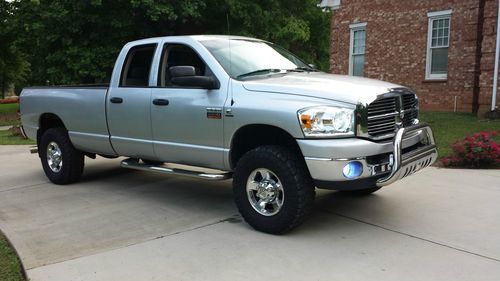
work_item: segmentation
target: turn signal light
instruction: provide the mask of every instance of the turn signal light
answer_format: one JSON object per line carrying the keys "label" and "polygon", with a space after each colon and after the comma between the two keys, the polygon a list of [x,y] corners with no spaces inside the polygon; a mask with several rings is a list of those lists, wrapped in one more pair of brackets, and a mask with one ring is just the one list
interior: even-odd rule
{"label": "turn signal light", "polygon": [[311,116],[306,114],[304,114],[299,117],[301,117],[301,121],[304,127],[310,129],[312,128],[312,121],[314,120],[311,120]]}

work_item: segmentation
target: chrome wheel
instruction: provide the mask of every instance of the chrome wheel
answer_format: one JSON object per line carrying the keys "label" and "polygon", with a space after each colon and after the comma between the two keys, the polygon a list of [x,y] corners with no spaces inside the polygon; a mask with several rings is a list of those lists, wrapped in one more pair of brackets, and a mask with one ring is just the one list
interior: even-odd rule
{"label": "chrome wheel", "polygon": [[54,142],[50,142],[47,147],[46,153],[47,161],[49,167],[52,171],[56,173],[60,172],[63,163],[62,160],[62,152],[58,144]]}
{"label": "chrome wheel", "polygon": [[272,216],[277,214],[283,206],[284,200],[284,191],[280,180],[271,170],[260,168],[253,171],[250,175],[247,181],[246,188],[248,200],[255,211],[264,216]]}

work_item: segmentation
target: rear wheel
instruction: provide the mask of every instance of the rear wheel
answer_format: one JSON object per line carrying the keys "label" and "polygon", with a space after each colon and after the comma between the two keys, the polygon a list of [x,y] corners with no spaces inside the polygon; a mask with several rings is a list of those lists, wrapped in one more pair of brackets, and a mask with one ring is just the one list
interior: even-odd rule
{"label": "rear wheel", "polygon": [[280,146],[262,146],[247,152],[238,162],[233,179],[233,187],[236,204],[245,221],[258,231],[274,234],[282,234],[301,224],[312,209],[314,203],[315,191],[314,184],[303,161],[295,154]]}
{"label": "rear wheel", "polygon": [[69,184],[78,181],[82,174],[84,166],[84,154],[74,148],[65,129],[61,128],[51,128],[44,132],[40,140],[39,147],[42,166],[46,175],[50,181],[56,184]]}

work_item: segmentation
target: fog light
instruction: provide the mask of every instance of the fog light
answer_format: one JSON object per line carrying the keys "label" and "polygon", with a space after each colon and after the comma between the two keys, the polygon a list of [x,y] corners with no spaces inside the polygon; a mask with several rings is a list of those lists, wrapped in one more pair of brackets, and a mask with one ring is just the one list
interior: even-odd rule
{"label": "fog light", "polygon": [[363,165],[361,162],[357,161],[351,161],[353,162],[349,162],[343,169],[343,174],[346,178],[350,179],[354,179],[360,176],[362,176],[361,175],[363,171]]}

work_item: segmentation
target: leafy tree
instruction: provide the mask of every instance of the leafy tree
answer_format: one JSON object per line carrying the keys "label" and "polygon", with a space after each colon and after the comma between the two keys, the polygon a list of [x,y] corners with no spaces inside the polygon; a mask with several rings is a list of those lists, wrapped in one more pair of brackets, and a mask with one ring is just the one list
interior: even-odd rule
{"label": "leafy tree", "polygon": [[292,51],[308,62],[316,64],[321,70],[328,70],[329,66],[330,22],[330,15],[321,11],[316,5],[320,2],[316,0],[208,0],[206,14],[212,15],[205,25],[205,32],[227,34],[229,21],[229,30],[231,34],[256,37],[276,43]]}
{"label": "leafy tree", "polygon": [[227,18],[229,22],[231,34],[252,36],[275,42],[291,50],[308,61],[316,64],[323,69],[328,69],[329,24],[329,16],[316,7],[318,0],[120,0],[77,0],[73,1],[57,0],[17,0],[10,3],[12,16],[7,25],[16,36],[12,45],[26,53],[32,68],[27,82],[32,85],[57,84],[101,83],[109,80],[115,59],[123,45],[129,41],[147,37],[189,34],[227,34]]}
{"label": "leafy tree", "polygon": [[16,37],[14,35],[11,30],[8,29],[10,21],[12,17],[11,5],[7,2],[0,2],[0,23],[1,21],[0,30],[0,86],[1,98],[4,98],[5,93],[11,84],[20,83],[25,82],[29,68],[29,64],[26,59],[26,57],[14,43]]}
{"label": "leafy tree", "polygon": [[153,36],[174,34],[178,24],[200,16],[199,11],[204,4],[202,0],[178,1],[140,1],[136,0],[86,1],[82,0],[72,1],[57,0],[51,1],[25,1],[14,1],[15,17],[13,24],[18,30],[18,37],[17,41],[25,50],[29,51],[29,60],[32,64],[30,83],[35,84],[69,84],[106,82],[109,78],[116,57],[124,43],[133,40]]}

